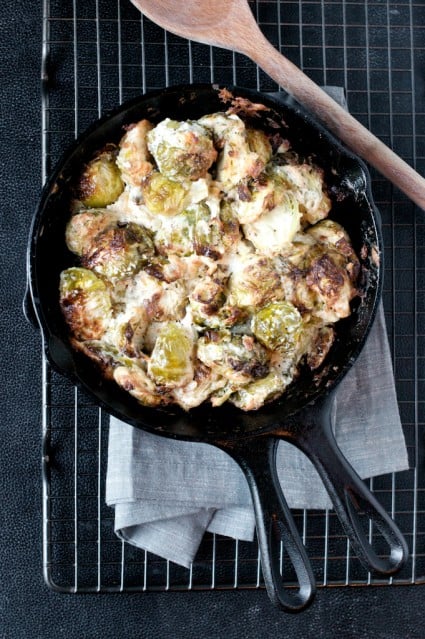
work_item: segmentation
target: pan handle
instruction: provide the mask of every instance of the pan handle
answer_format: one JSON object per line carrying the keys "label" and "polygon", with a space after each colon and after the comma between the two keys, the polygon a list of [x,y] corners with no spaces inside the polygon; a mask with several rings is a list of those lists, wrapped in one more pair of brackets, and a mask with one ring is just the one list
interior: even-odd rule
{"label": "pan handle", "polygon": [[[316,591],[315,580],[310,563],[290,510],[281,489],[277,475],[275,460],[278,440],[272,437],[261,437],[249,442],[226,442],[219,446],[241,466],[247,479],[251,493],[256,521],[257,535],[261,556],[262,573],[269,597],[274,604],[285,611],[295,613],[304,610],[312,601]],[[285,587],[282,579],[280,563],[281,544],[282,544],[294,568],[298,582],[298,589]]]}
{"label": "pan handle", "polygon": [[[400,530],[354,470],[339,449],[333,434],[331,420],[332,394],[323,400],[320,400],[297,416],[298,423],[302,422],[302,428],[290,428],[282,437],[293,443],[307,455],[315,466],[328,492],[340,521],[358,558],[367,569],[385,575],[392,575],[401,569],[408,556],[408,546]],[[389,555],[382,557],[375,552],[362,525],[359,513],[364,513],[380,532],[389,546]]]}

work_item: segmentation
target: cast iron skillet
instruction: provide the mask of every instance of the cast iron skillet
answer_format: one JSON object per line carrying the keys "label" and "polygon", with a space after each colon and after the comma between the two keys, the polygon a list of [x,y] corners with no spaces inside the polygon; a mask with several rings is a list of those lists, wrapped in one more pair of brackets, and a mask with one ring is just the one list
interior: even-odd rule
{"label": "cast iron skillet", "polygon": [[[275,132],[280,130],[300,154],[314,157],[325,170],[325,178],[333,200],[331,218],[341,222],[348,232],[362,264],[361,283],[362,295],[354,300],[352,315],[336,324],[337,338],[324,364],[314,374],[305,370],[282,397],[257,411],[246,413],[230,405],[214,409],[203,406],[186,413],[180,409],[162,410],[143,407],[115,384],[103,380],[92,363],[69,346],[67,329],[59,307],[58,299],[59,273],[75,262],[64,241],[72,185],[85,162],[107,142],[118,142],[126,125],[144,118],[157,122],[164,118],[188,119],[227,109],[215,85],[192,85],[174,87],[151,93],[125,104],[96,123],[78,139],[59,164],[46,186],[32,224],[28,252],[28,270],[31,300],[43,337],[44,349],[51,364],[92,396],[96,402],[111,414],[134,426],[166,437],[211,443],[224,450],[240,464],[248,480],[255,509],[264,580],[271,600],[286,611],[298,612],[310,604],[315,592],[315,581],[309,561],[277,479],[275,458],[278,441],[283,438],[301,449],[314,463],[330,495],[336,512],[360,561],[370,570],[385,575],[395,574],[407,557],[406,542],[396,526],[347,462],[337,447],[331,429],[330,412],[334,389],[357,358],[373,321],[380,295],[382,274],[382,243],[379,225],[379,215],[372,201],[368,173],[362,162],[348,152],[307,113],[283,93],[279,100],[246,89],[230,88],[233,94],[267,106],[269,110],[259,112],[254,124]],[[359,513],[365,514],[374,524],[389,546],[388,556],[381,556],[370,546]],[[295,572],[298,588],[285,588],[280,572],[279,553],[281,541]]]}

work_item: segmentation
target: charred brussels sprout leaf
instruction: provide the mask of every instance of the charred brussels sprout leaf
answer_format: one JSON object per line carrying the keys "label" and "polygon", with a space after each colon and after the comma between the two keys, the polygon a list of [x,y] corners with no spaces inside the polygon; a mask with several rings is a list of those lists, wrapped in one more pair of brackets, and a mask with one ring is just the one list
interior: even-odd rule
{"label": "charred brussels sprout leaf", "polygon": [[184,208],[185,201],[187,194],[186,189],[179,183],[157,172],[155,172],[146,179],[143,184],[143,195],[146,206],[153,214],[175,215],[181,213]]}
{"label": "charred brussels sprout leaf", "polygon": [[167,322],[160,331],[157,337],[148,366],[148,374],[157,384],[169,387],[176,387],[181,386],[189,382],[193,377],[194,372],[193,367],[192,355],[193,349],[193,341],[184,327],[176,322]]}
{"label": "charred brussels sprout leaf", "polygon": [[120,172],[115,160],[116,152],[114,147],[111,144],[108,148],[101,152],[92,160],[87,165],[80,179],[78,186],[78,196],[83,205],[89,208],[97,208],[104,207],[116,201],[123,191],[124,187]]}
{"label": "charred brussels sprout leaf", "polygon": [[286,351],[291,351],[295,349],[301,329],[302,319],[300,314],[293,304],[287,301],[272,302],[254,314],[252,321],[252,330],[259,342],[269,349],[274,350],[278,349]]}

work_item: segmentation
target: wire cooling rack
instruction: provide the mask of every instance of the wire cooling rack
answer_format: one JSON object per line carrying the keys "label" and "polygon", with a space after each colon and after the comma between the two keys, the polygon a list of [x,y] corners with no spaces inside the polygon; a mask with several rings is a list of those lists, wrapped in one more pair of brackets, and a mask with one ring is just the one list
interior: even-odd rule
{"label": "wire cooling rack", "polygon": [[[113,512],[104,504],[108,418],[79,391],[52,371],[44,359],[42,367],[43,487],[43,564],[45,579],[52,588],[65,592],[114,592],[127,591],[262,588],[261,568],[257,544],[235,541],[207,534],[191,568],[185,569],[121,542],[113,533]],[[44,182],[66,145],[88,125],[107,110],[150,89],[183,82],[211,82],[240,85],[266,91],[277,91],[277,85],[244,56],[187,41],[164,32],[138,13],[128,0],[43,0],[42,93],[42,178]],[[425,39],[425,5],[421,1],[259,0],[250,4],[262,30],[272,43],[319,84],[345,86],[349,109],[354,115],[423,175],[425,167],[425,115],[424,111]],[[411,552],[406,566],[397,577],[386,579],[372,577],[357,561],[333,511],[294,511],[295,518],[320,586],[417,584],[425,582],[425,467],[424,460],[425,322],[425,217],[404,196],[372,170],[374,197],[382,215],[386,255],[384,305],[393,359],[400,411],[411,463],[411,470],[370,480],[370,487],[406,536]]]}

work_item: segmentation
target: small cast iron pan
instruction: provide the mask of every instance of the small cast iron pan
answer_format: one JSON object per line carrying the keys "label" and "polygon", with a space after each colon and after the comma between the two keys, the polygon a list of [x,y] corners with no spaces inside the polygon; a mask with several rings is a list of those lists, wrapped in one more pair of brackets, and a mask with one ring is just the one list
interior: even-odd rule
{"label": "small cast iron pan", "polygon": [[[195,119],[205,114],[224,110],[231,105],[222,102],[217,86],[207,85],[176,86],[151,93],[123,105],[96,123],[78,139],[59,164],[45,187],[31,229],[28,252],[28,272],[31,304],[43,336],[44,350],[53,367],[84,389],[101,407],[129,424],[165,437],[210,443],[224,450],[241,465],[249,484],[255,510],[264,581],[271,600],[286,611],[302,611],[315,595],[315,580],[307,555],[278,482],[275,462],[276,448],[280,439],[287,440],[299,448],[312,460],[328,491],[337,514],[356,554],[367,569],[385,575],[395,574],[408,556],[406,542],[397,527],[345,459],[337,447],[332,433],[330,415],[333,391],[359,355],[373,321],[380,296],[382,273],[382,246],[378,212],[372,201],[369,177],[364,164],[348,152],[305,111],[284,94],[280,100],[249,90],[229,87],[232,94],[269,107],[255,116],[255,126],[281,133],[301,155],[313,157],[325,171],[325,177],[333,202],[331,217],[345,227],[361,260],[361,295],[353,301],[351,316],[336,325],[337,338],[323,366],[313,373],[305,370],[281,398],[256,411],[246,413],[230,405],[213,409],[205,405],[186,413],[180,409],[164,410],[145,408],[115,384],[104,380],[92,363],[70,347],[67,327],[60,311],[58,290],[60,272],[75,262],[64,240],[73,185],[85,162],[107,142],[118,142],[124,131],[124,126],[144,118],[157,122],[166,117],[177,119]],[[359,514],[365,514],[374,524],[388,544],[388,556],[379,556],[370,545]],[[296,576],[297,588],[285,587],[280,572],[279,553],[282,542]]]}

